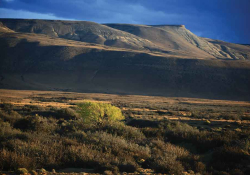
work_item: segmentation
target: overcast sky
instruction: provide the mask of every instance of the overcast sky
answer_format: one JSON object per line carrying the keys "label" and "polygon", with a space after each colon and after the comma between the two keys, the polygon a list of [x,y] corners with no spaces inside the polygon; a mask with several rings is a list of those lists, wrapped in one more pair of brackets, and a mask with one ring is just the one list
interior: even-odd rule
{"label": "overcast sky", "polygon": [[0,0],[0,18],[16,18],[39,19],[81,20],[88,21],[92,21],[100,23],[122,23],[145,24],[155,25],[156,24],[183,24],[187,26],[185,27],[199,36],[222,40],[237,43],[250,43],[250,0]]}

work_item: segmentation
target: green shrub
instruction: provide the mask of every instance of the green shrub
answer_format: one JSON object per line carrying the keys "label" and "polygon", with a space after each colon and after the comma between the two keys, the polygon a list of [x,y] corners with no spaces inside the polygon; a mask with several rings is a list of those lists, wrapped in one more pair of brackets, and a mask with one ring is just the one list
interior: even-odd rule
{"label": "green shrub", "polygon": [[87,103],[78,104],[78,112],[85,122],[101,122],[104,120],[115,121],[119,120],[123,120],[124,118],[121,111],[118,107],[112,106],[111,104],[103,103],[85,102]]}

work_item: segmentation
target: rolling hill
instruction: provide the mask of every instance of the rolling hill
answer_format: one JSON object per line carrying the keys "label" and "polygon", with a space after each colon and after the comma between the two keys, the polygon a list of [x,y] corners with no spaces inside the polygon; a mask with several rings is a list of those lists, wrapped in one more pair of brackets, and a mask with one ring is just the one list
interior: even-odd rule
{"label": "rolling hill", "polygon": [[61,90],[66,91],[129,94],[152,95],[177,97],[190,97],[237,100],[250,100],[250,47],[246,45],[235,44],[196,36],[182,25],[168,25],[154,26],[123,24],[100,24],[92,22],[80,21],[31,20],[9,19],[0,19],[0,88],[5,89]]}

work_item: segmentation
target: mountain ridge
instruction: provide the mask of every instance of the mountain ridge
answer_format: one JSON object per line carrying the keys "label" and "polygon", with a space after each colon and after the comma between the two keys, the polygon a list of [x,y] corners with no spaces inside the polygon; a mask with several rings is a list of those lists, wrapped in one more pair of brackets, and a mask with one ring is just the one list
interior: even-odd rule
{"label": "mountain ridge", "polygon": [[[100,25],[96,23],[88,22],[47,21],[41,20],[7,20],[0,19],[0,89],[7,89],[57,90],[67,91],[129,94],[167,96],[238,100],[250,100],[250,68],[249,53],[250,47],[236,44],[194,36],[184,29],[179,31],[182,27],[160,26],[156,27],[141,25],[110,24]],[[74,40],[66,34],[72,31],[81,36],[82,40]],[[214,49],[214,53],[226,53],[230,56],[218,57],[209,54],[210,49]],[[91,36],[99,34],[112,44],[109,44]],[[197,44],[204,49],[203,50],[197,47],[195,41],[201,42]],[[59,35],[53,35],[53,28]],[[93,43],[88,41],[93,39]],[[113,25],[111,27],[104,25]],[[190,38],[190,42],[186,41]]]}
{"label": "mountain ridge", "polygon": [[228,59],[249,59],[250,57],[249,51],[246,53],[217,43],[215,44],[195,35],[184,27],[183,25],[156,25],[118,24],[101,24],[85,21],[39,20],[1,19],[0,20],[8,28],[17,32],[44,34],[48,35],[52,37],[56,37],[80,41],[105,45],[113,47],[126,48],[137,50],[144,50],[164,52],[173,52],[177,54],[189,55],[194,57]]}

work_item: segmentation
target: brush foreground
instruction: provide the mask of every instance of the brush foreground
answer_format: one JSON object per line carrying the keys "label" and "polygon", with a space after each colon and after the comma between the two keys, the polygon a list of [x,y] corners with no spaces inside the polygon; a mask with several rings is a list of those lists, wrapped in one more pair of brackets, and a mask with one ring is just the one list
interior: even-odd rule
{"label": "brush foreground", "polygon": [[[73,172],[77,173],[84,172],[92,174],[96,173],[113,174],[123,173],[152,174],[156,173],[169,174],[244,174],[250,174],[250,130],[250,103],[242,101],[207,100],[208,99],[157,97],[128,95],[94,94],[53,91],[30,91],[0,90],[0,151],[0,171],[7,173],[11,171],[21,174],[26,172],[25,168],[32,174],[37,173],[31,170],[40,169],[40,174],[60,174]],[[110,104],[120,108],[125,117],[125,121],[103,120],[90,123],[83,120],[83,116],[78,113],[79,104],[85,104],[86,102]]]}

